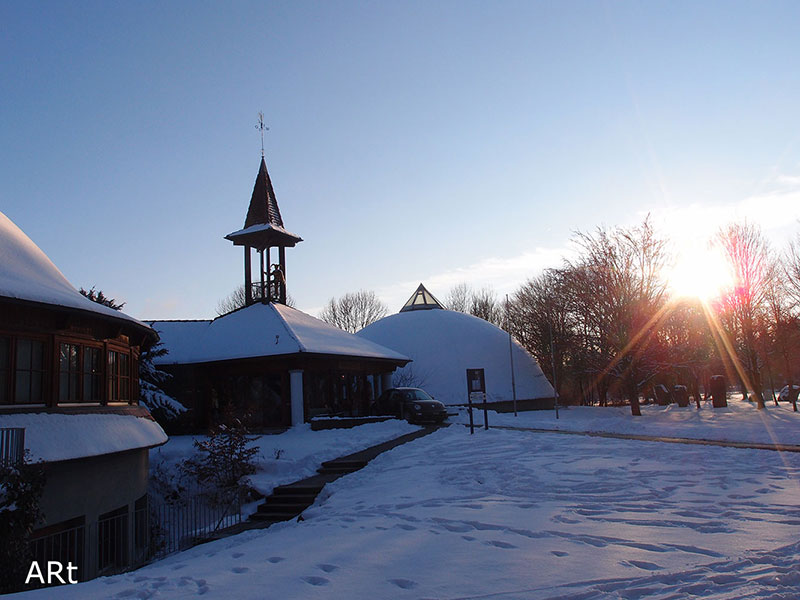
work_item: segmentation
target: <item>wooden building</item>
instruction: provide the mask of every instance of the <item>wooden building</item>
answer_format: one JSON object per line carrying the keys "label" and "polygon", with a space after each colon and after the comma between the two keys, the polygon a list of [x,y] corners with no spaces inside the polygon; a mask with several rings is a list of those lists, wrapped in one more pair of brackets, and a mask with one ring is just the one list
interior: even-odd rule
{"label": "wooden building", "polygon": [[[229,405],[254,428],[284,427],[304,422],[315,416],[329,414],[353,416],[366,415],[372,399],[390,384],[391,372],[410,361],[404,355],[334,327],[287,305],[287,279],[286,248],[292,248],[303,239],[285,229],[266,164],[262,157],[243,228],[225,237],[244,250],[245,306],[213,320],[189,321],[155,321],[150,324],[159,332],[168,354],[156,360],[156,366],[174,375],[173,395],[192,411],[197,427],[205,427],[218,418],[223,407]],[[258,275],[252,276],[252,253],[257,253]]]}
{"label": "wooden building", "polygon": [[[146,525],[146,498],[148,475],[148,448],[164,443],[168,438],[143,407],[138,406],[138,361],[140,350],[156,342],[157,334],[148,326],[120,312],[87,299],[73,287],[37,245],[0,212],[0,428],[7,439],[21,439],[33,460],[43,460],[47,480],[42,502],[45,520],[33,538],[62,547],[79,567],[78,576],[82,579],[133,565],[143,554],[141,531]],[[11,435],[24,429],[24,438]]]}

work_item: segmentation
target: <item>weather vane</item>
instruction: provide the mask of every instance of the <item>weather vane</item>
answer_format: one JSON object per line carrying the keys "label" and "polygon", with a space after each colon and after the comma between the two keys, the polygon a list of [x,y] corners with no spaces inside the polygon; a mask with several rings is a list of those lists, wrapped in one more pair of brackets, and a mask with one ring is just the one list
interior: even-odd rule
{"label": "weather vane", "polygon": [[269,130],[269,127],[266,126],[264,122],[264,117],[263,112],[259,111],[258,114],[258,122],[255,127],[260,131],[261,139],[261,149],[262,159],[264,156],[264,132]]}

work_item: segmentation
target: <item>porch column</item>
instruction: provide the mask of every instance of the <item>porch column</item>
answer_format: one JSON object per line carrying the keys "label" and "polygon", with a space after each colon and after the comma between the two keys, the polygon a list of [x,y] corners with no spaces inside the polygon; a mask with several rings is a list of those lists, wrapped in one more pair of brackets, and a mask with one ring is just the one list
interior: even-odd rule
{"label": "porch column", "polygon": [[392,372],[385,372],[381,374],[381,393],[387,389],[392,387]]}
{"label": "porch column", "polygon": [[304,423],[303,383],[303,370],[290,370],[290,387],[291,409],[291,423],[293,427]]}
{"label": "porch column", "polygon": [[245,299],[246,305],[252,304],[252,286],[251,263],[251,254],[249,246],[245,245],[244,248],[244,263],[245,285]]}

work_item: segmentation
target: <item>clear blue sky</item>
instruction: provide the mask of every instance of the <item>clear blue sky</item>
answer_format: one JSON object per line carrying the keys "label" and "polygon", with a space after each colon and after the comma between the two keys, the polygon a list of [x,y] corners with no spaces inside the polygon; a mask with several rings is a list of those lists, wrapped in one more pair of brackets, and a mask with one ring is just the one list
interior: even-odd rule
{"label": "clear blue sky", "polygon": [[376,290],[395,312],[421,280],[442,298],[458,280],[508,293],[547,264],[556,264],[574,230],[637,222],[648,212],[670,233],[711,231],[725,218],[751,218],[780,243],[797,230],[800,213],[800,3],[794,2],[137,2],[1,2],[0,13],[0,208],[41,247],[75,286],[95,286],[128,303],[125,311],[139,318],[193,318],[213,316],[217,302],[242,281],[242,255],[222,236],[242,226],[261,154],[255,118],[262,109],[270,129],[266,139],[267,162],[287,228],[306,240],[287,254],[290,291],[300,308],[315,313],[328,298],[361,288]]}

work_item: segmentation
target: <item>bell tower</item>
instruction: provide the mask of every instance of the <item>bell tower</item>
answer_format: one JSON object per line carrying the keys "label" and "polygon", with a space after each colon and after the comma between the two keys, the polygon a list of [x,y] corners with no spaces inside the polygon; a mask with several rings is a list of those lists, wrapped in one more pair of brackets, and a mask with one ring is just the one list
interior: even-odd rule
{"label": "bell tower", "polygon": [[[304,240],[285,229],[263,154],[243,229],[224,236],[236,246],[244,246],[244,279],[246,306],[258,302],[272,302],[287,304],[285,248],[294,246]],[[253,282],[251,261],[253,249],[258,254],[260,267],[258,277]],[[273,249],[277,249],[277,262],[273,262]]]}

